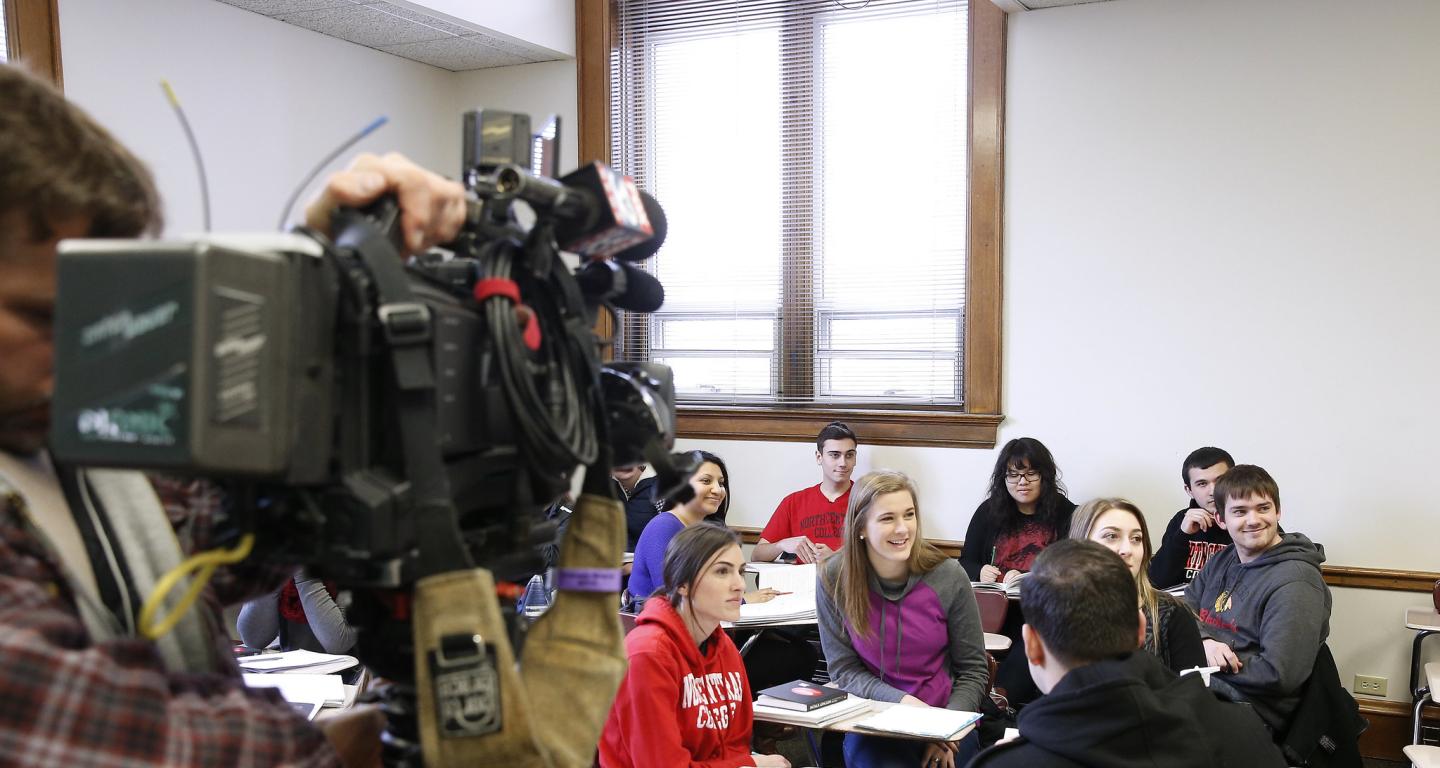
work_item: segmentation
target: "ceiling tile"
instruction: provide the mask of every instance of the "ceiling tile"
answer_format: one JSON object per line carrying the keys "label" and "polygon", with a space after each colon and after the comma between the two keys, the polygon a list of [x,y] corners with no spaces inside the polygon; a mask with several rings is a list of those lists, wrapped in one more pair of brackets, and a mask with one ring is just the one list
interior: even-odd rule
{"label": "ceiling tile", "polygon": [[243,9],[269,16],[341,7],[350,7],[356,4],[350,0],[219,0],[225,3]]}
{"label": "ceiling tile", "polygon": [[305,12],[280,14],[275,16],[279,20],[369,47],[375,48],[449,38],[449,34],[431,27],[401,19],[366,6],[352,4],[347,6]]}
{"label": "ceiling tile", "polygon": [[502,51],[468,38],[448,38],[443,40],[413,43],[382,47],[381,50],[403,57],[452,71],[461,71],[528,63],[538,60]]}
{"label": "ceiling tile", "polygon": [[464,36],[476,34],[476,30],[464,27],[393,4],[382,2],[376,3],[366,3],[366,5],[379,11],[413,22],[420,23],[454,36]]}

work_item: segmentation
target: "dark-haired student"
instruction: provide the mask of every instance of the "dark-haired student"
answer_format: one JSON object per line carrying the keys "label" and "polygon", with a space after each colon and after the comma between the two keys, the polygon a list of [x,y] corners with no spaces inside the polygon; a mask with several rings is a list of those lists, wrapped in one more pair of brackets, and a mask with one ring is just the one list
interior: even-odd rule
{"label": "dark-haired student", "polygon": [[605,725],[599,746],[599,764],[605,768],[643,768],[763,766],[789,768],[789,762],[780,755],[751,755],[750,747],[753,718],[751,692],[738,650],[719,624],[738,619],[745,584],[742,569],[744,560],[737,535],[716,524],[698,523],[676,534],[663,564],[663,594],[647,601],[634,629],[625,637],[629,666]]}
{"label": "dark-haired student", "polygon": [[1207,660],[1222,671],[1211,676],[1211,687],[1231,699],[1248,702],[1273,730],[1284,732],[1327,636],[1332,598],[1319,569],[1325,558],[1323,548],[1300,533],[1283,533],[1280,528],[1281,510],[1278,485],[1265,469],[1252,465],[1236,465],[1217,482],[1214,495],[1220,523],[1234,537],[1234,545],[1211,558],[1186,591],[1186,600],[1197,612]]}
{"label": "dark-haired student", "polygon": [[656,477],[642,477],[648,466],[642,463],[613,468],[612,477],[620,498],[625,509],[627,532],[627,551],[634,552],[644,528],[657,514],[655,494]]}
{"label": "dark-haired student", "polygon": [[1206,666],[1206,658],[1196,621],[1188,606],[1174,596],[1154,588],[1146,574],[1151,555],[1147,523],[1141,511],[1131,501],[1115,498],[1099,498],[1082,504],[1073,514],[1070,538],[1094,541],[1116,553],[1128,567],[1136,584],[1140,609],[1145,619],[1144,650],[1155,656],[1168,668],[1178,673],[1190,668]]}
{"label": "dark-haired student", "polygon": [[1150,581],[1162,589],[1192,581],[1210,558],[1232,543],[1231,535],[1218,523],[1214,495],[1215,484],[1235,463],[1229,452],[1213,447],[1203,447],[1191,452],[1182,463],[1182,483],[1191,500],[1188,507],[1177,512],[1169,521],[1149,570]]}
{"label": "dark-haired student", "polygon": [[968,526],[960,561],[972,581],[1009,583],[1030,569],[1031,564],[1041,551],[1052,542],[1066,537],[1075,505],[1066,497],[1056,464],[1049,450],[1037,439],[1023,437],[1010,440],[1001,450],[991,475],[988,497],[975,511]]}
{"label": "dark-haired student", "polygon": [[[1023,437],[1010,440],[1000,451],[991,474],[988,497],[975,511],[967,529],[960,562],[972,581],[1011,583],[1029,570],[1034,560],[1047,545],[1068,535],[1074,505],[1066,496],[1056,463],[1047,447],[1033,438]],[[1010,653],[1002,661],[996,675],[996,685],[1007,692],[1011,705],[1021,707],[1039,694],[1025,668],[1022,654]],[[1012,603],[1001,632],[1018,647],[1024,614]]]}
{"label": "dark-haired student", "polygon": [[[648,523],[636,546],[634,561],[627,590],[635,600],[645,600],[662,585],[663,570],[667,548],[673,538],[688,527],[704,522],[712,522],[723,526],[728,512],[730,480],[726,466],[721,458],[709,452],[699,451],[702,461],[689,480],[695,496],[682,505],[672,505]],[[762,589],[744,596],[748,602],[766,602],[778,594],[774,589]]]}
{"label": "dark-haired student", "polygon": [[1287,765],[1264,726],[1249,707],[1227,702],[1208,690],[1199,674],[1179,676],[1136,647],[1144,636],[1144,618],[1137,606],[1136,580],[1127,565],[1112,552],[1092,541],[1068,540],[1054,544],[1041,554],[1020,590],[1026,618],[1022,649],[1038,687],[1046,693],[1019,713],[1019,739],[992,747],[970,764],[977,768],[1130,768],[1135,766],[1269,768]]}
{"label": "dark-haired student", "polygon": [[[822,643],[832,683],[852,694],[866,698],[917,706],[977,712],[988,685],[988,665],[979,615],[971,584],[957,564],[923,539],[915,487],[908,477],[896,471],[877,471],[863,476],[856,484],[846,516],[843,549],[822,565],[816,607]],[[973,732],[957,743],[910,741],[850,733],[844,739],[844,764],[856,768],[897,766],[939,768],[961,767],[978,748],[978,736]]]}
{"label": "dark-haired student", "polygon": [[858,441],[854,432],[843,422],[830,422],[817,434],[815,459],[822,472],[820,484],[793,492],[783,499],[764,528],[750,558],[757,562],[772,562],[787,553],[792,554],[802,563],[821,562],[840,547],[852,483],[851,476],[856,464]]}

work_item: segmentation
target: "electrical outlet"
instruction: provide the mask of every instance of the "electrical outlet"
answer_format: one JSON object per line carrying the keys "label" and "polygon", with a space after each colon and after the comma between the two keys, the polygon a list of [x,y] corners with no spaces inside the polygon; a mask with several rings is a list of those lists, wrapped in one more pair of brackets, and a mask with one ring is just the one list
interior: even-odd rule
{"label": "electrical outlet", "polygon": [[1384,677],[1363,675],[1356,674],[1354,678],[1353,693],[1384,697],[1388,689],[1388,679]]}

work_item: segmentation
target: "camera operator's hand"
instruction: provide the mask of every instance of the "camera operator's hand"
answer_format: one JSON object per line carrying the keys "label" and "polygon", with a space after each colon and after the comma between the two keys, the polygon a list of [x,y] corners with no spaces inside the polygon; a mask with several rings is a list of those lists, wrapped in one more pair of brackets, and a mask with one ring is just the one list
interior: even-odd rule
{"label": "camera operator's hand", "polygon": [[385,718],[378,706],[364,705],[339,712],[315,722],[339,756],[342,764],[348,768],[377,767],[381,765],[381,735],[385,725]]}
{"label": "camera operator's hand", "polygon": [[407,253],[415,253],[454,239],[463,224],[466,213],[464,186],[418,166],[400,154],[394,153],[378,156],[366,153],[359,156],[348,169],[331,176],[322,194],[306,207],[306,225],[330,235],[330,214],[338,206],[364,206],[390,191],[396,195],[401,211],[401,226]]}

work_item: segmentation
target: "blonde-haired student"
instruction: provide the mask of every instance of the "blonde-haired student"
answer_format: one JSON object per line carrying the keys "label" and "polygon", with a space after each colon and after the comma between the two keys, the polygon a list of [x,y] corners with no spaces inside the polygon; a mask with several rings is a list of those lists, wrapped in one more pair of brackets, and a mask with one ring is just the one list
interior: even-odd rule
{"label": "blonde-haired student", "polygon": [[[980,617],[970,582],[960,565],[923,540],[915,485],[905,474],[893,471],[876,471],[859,478],[851,492],[841,550],[822,565],[817,593],[817,610],[822,644],[833,683],[855,696],[910,705],[977,712],[988,685],[988,666]],[[979,747],[975,733],[956,743],[900,740],[852,733],[845,736],[844,750],[846,766],[894,766],[938,768],[962,767]]]}

